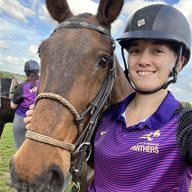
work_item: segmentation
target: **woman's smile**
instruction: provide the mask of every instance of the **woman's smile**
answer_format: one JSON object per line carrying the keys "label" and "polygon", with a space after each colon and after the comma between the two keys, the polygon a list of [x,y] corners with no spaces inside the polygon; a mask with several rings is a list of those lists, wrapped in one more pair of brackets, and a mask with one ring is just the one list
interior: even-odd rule
{"label": "woman's smile", "polygon": [[154,71],[144,71],[140,70],[136,72],[138,73],[137,74],[140,76],[149,76],[154,74],[156,72]]}

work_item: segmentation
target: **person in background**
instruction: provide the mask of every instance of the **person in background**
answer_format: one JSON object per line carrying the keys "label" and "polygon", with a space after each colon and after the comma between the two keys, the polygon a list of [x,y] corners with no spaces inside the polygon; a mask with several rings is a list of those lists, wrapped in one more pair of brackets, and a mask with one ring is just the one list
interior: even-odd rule
{"label": "person in background", "polygon": [[[133,14],[129,19],[122,36],[118,40],[122,48],[122,53],[125,64],[125,73],[130,84],[135,91],[126,97],[124,101],[110,107],[104,114],[98,126],[97,131],[93,139],[93,152],[94,178],[88,188],[87,192],[184,192],[189,192],[192,181],[192,109],[186,109],[181,105],[167,88],[171,83],[175,83],[180,70],[187,64],[190,58],[191,38],[191,33],[189,25],[183,14],[178,10],[169,5],[159,4],[155,4],[140,9]],[[33,111],[33,105],[28,112],[24,121],[29,127]],[[124,57],[124,50],[128,51],[128,57],[127,64]]]}
{"label": "person in background", "polygon": [[40,67],[38,63],[34,60],[30,60],[25,63],[24,67],[24,71],[26,75],[26,79],[25,82],[18,85],[15,91],[12,99],[10,104],[12,109],[16,109],[15,115],[13,123],[13,133],[15,146],[16,150],[18,150],[20,146],[21,146],[25,139],[26,129],[25,124],[23,120],[26,115],[26,111],[29,110],[29,106],[33,104],[34,104],[37,93],[37,89],[39,81],[39,75]]}

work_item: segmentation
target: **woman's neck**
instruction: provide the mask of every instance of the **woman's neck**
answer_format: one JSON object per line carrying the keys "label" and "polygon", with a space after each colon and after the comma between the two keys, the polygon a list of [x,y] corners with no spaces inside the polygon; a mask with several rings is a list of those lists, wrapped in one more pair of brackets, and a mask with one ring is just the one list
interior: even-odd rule
{"label": "woman's neck", "polygon": [[145,109],[147,110],[149,108],[158,108],[159,106],[162,102],[166,96],[168,92],[168,91],[163,89],[155,93],[147,95],[139,94],[141,93],[136,93],[136,95],[132,102],[131,102],[137,110],[138,109],[145,110]]}
{"label": "woman's neck", "polygon": [[166,96],[168,91],[166,90],[161,90],[157,92],[149,95],[145,95],[137,93],[135,97],[127,107],[125,113],[126,118],[126,122],[127,126],[133,125],[139,123],[139,122],[153,114],[158,108]]}

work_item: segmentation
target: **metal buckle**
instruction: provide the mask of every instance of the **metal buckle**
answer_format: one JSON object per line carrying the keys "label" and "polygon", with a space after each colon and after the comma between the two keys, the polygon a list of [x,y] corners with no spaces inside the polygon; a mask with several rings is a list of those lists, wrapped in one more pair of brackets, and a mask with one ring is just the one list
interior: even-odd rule
{"label": "metal buckle", "polygon": [[[89,147],[89,152],[86,158],[86,161],[88,161],[91,155],[92,151],[92,147],[90,142],[83,142],[83,143],[79,145],[79,146],[75,152],[75,153],[79,153],[82,147],[86,145]],[[81,165],[76,165],[78,166],[74,166],[73,169],[75,173],[78,173],[80,170]]]}

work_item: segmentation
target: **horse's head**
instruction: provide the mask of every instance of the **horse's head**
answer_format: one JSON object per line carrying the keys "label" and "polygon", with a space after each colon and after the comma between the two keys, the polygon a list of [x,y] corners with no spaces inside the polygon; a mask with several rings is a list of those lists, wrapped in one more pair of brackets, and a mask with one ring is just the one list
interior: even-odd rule
{"label": "horse's head", "polygon": [[0,96],[3,97],[9,97],[9,92],[12,80],[13,79],[8,77],[6,78],[0,78],[0,85],[1,83],[0,88],[1,88],[0,91]]}
{"label": "horse's head", "polygon": [[[13,185],[18,191],[33,191],[37,192],[44,191],[62,191],[66,176],[70,169],[71,165],[71,154],[81,142],[79,135],[83,138],[87,136],[80,130],[87,125],[89,120],[98,120],[98,115],[94,113],[101,113],[112,86],[115,73],[114,66],[114,57],[113,53],[114,49],[113,40],[110,35],[110,25],[118,16],[121,10],[123,4],[123,0],[101,0],[99,6],[97,15],[83,14],[75,16],[71,12],[66,0],[46,0],[46,4],[49,12],[53,18],[59,22],[58,26],[49,38],[41,43],[40,47],[41,69],[41,74],[36,105],[26,140],[11,160],[10,168]],[[117,73],[121,69],[115,69]]]}
{"label": "horse's head", "polygon": [[[3,131],[4,127],[5,124],[9,122],[13,122],[15,111],[16,110],[11,109],[10,104],[10,99],[12,98],[14,89],[19,83],[20,82],[15,82],[15,77],[12,78],[8,77],[6,78],[0,78],[0,84],[1,82],[0,89],[0,138]],[[14,83],[14,87],[13,85]]]}

